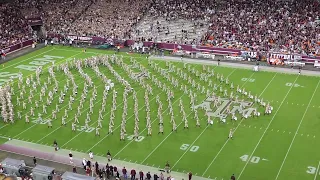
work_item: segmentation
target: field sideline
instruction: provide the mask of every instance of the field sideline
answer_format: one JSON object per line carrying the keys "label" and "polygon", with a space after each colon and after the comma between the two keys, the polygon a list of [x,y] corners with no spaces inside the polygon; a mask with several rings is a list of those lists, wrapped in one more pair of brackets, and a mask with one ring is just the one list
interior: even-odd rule
{"label": "field sideline", "polygon": [[[306,180],[313,180],[319,178],[320,155],[317,151],[320,147],[319,141],[320,113],[320,77],[262,71],[254,73],[252,70],[219,66],[214,63],[206,66],[225,77],[228,77],[231,82],[262,98],[273,106],[273,111],[271,115],[263,115],[264,108],[258,108],[263,116],[232,121],[227,117],[227,124],[220,123],[215,117],[213,126],[206,126],[206,117],[203,110],[198,112],[201,120],[201,128],[195,127],[194,115],[189,106],[190,98],[180,90],[180,86],[174,90],[176,98],[172,100],[175,117],[178,127],[178,132],[172,132],[170,123],[164,123],[165,135],[158,135],[158,125],[156,95],[159,95],[164,104],[163,113],[164,121],[169,122],[170,118],[168,111],[165,92],[157,87],[150,79],[145,81],[153,86],[153,96],[150,96],[151,118],[153,135],[148,138],[144,117],[146,116],[144,98],[145,89],[131,79],[125,71],[119,66],[113,67],[123,78],[127,80],[138,93],[139,104],[140,130],[140,136],[138,141],[132,139],[134,120],[133,105],[134,103],[130,93],[128,100],[129,109],[128,113],[127,132],[128,136],[126,141],[119,141],[121,115],[123,102],[122,100],[123,86],[117,81],[106,67],[99,67],[100,71],[115,82],[115,88],[118,92],[114,134],[107,135],[111,104],[107,103],[100,137],[95,136],[95,131],[86,131],[81,129],[72,133],[70,124],[77,109],[80,96],[76,97],[76,101],[73,105],[73,110],[69,112],[67,127],[60,127],[61,118],[68,103],[61,104],[62,111],[58,114],[58,119],[53,122],[53,128],[48,129],[45,124],[37,123],[25,124],[24,119],[16,121],[14,125],[0,123],[0,137],[5,138],[11,138],[50,146],[55,138],[62,148],[86,153],[91,150],[98,155],[104,155],[108,149],[116,159],[157,167],[163,167],[168,160],[174,171],[185,173],[191,171],[194,175],[212,179],[227,179],[234,173],[238,179],[249,180],[289,179]],[[11,76],[15,77],[20,72],[26,77],[34,73],[34,69],[38,66],[43,66],[45,74],[41,80],[43,82],[47,80],[47,68],[52,62],[58,64],[70,61],[74,58],[84,59],[99,54],[113,54],[113,51],[88,49],[86,53],[82,53],[83,49],[59,46],[49,46],[5,63],[0,68],[0,86],[7,82]],[[138,69],[133,66],[130,57],[134,57],[139,64],[145,67],[163,83],[168,86],[172,84],[149,66],[145,56],[133,54],[120,53],[123,57],[125,63],[131,67],[133,71],[139,73]],[[90,127],[96,127],[97,113],[101,103],[101,94],[104,88],[100,77],[96,76],[92,69],[86,67],[85,72],[93,78],[95,84],[98,88],[98,97],[94,107],[94,113],[91,118]],[[189,122],[189,129],[184,129],[178,104],[180,97],[184,102]],[[67,77],[62,73],[55,74],[59,80],[59,89],[63,89]],[[80,120],[83,123],[89,108],[89,100],[86,100]],[[195,90],[199,104],[206,100],[207,96]],[[159,67],[166,69],[166,58],[155,60]],[[80,84],[84,81],[76,70],[71,70],[76,78],[76,82]],[[230,128],[235,128],[234,139],[227,139]],[[167,72],[184,84],[188,84],[186,80],[181,79],[173,72]],[[203,68],[201,64],[187,64],[201,72]],[[176,67],[183,69],[183,62],[169,62]],[[51,108],[48,107],[48,114],[44,115],[44,119],[51,119]],[[196,81],[203,86],[208,87],[207,83],[198,79]],[[16,105],[15,110],[22,110],[23,117],[26,112]],[[20,91],[15,84],[14,89],[16,95]],[[186,70],[182,70],[193,78],[192,73]],[[90,98],[92,89],[89,88],[88,99]],[[106,98],[111,101],[112,93]],[[53,105],[59,100],[56,96]],[[81,84],[79,93],[84,87]],[[220,84],[225,88],[229,88],[225,85]],[[12,101],[16,103],[15,96]],[[41,107],[36,113],[42,111]],[[34,98],[39,98],[37,93]],[[37,122],[36,118],[31,121]]]}

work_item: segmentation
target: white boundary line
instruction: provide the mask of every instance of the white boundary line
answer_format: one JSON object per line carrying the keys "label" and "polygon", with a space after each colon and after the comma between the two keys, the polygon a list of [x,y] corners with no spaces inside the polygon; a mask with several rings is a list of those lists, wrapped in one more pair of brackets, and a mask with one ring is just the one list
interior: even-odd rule
{"label": "white boundary line", "polygon": [[320,80],[319,80],[315,89],[310,100],[304,113],[301,119],[297,129],[293,138],[290,145],[284,158],[279,170],[277,175],[275,179],[276,180],[277,180],[279,176],[284,164],[291,149],[296,137],[299,130],[303,121],[308,110],[312,101],[317,90],[320,82]]}
{"label": "white boundary line", "polygon": [[[203,173],[202,176],[206,175],[205,174],[209,169],[213,163],[222,151],[223,150],[225,146],[228,142],[230,139],[227,139],[227,140],[223,145],[216,155],[206,169]],[[269,86],[276,76],[277,74],[276,72],[275,74],[271,80],[269,82],[264,89],[260,94],[259,97],[261,97],[261,96]],[[240,123],[239,123],[235,129],[235,132],[241,124],[243,120],[243,118]]]}
{"label": "white boundary line", "polygon": [[315,180],[318,178],[316,177],[320,175],[318,175],[320,166],[320,161],[319,161],[316,171],[314,179]]}
{"label": "white boundary line", "polygon": [[[273,116],[264,132],[259,140],[252,153],[250,154],[249,159],[251,159],[254,153],[260,144],[264,136],[268,130],[275,117],[281,108],[282,105],[291,91],[293,87],[294,86],[291,86],[288,91],[284,98],[280,104],[279,107]],[[249,162],[248,160],[245,165],[241,171],[238,177],[238,180],[239,180],[241,176]],[[294,82],[292,83],[295,83],[296,82],[300,75],[297,75],[297,76]]]}
{"label": "white boundary line", "polygon": [[[158,149],[165,141],[173,132],[171,132],[164,138],[166,139],[164,139],[151,151],[141,163],[142,164]],[[202,132],[197,138],[196,141],[200,136],[201,135],[202,135],[204,131],[209,127],[207,125],[206,127]],[[226,77],[228,77],[234,73],[235,70],[236,72],[236,69],[235,69]],[[182,157],[183,157],[185,153],[180,157],[179,161]],[[194,141],[192,145],[190,145],[190,149],[191,148],[195,141]],[[185,151],[186,152],[187,152],[189,148]],[[174,164],[176,165],[178,161]],[[191,114],[190,112],[188,116]],[[180,126],[180,125],[182,122],[178,125]],[[219,86],[221,84],[220,82]]]}

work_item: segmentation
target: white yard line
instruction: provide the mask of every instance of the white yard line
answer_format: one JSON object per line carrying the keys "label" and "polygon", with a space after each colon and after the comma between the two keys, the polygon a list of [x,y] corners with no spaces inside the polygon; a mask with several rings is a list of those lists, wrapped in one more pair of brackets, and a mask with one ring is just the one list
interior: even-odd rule
{"label": "white yard line", "polygon": [[[107,137],[110,135],[108,134],[105,136],[93,146],[86,152],[88,152],[95,147],[100,143]],[[119,151],[118,152],[118,153],[113,156],[115,157],[127,147],[130,143],[134,141],[135,140],[131,140],[127,145],[126,143],[126,146]],[[174,105],[183,95],[182,96],[173,102]],[[164,114],[164,112],[166,112],[169,108],[168,106],[167,110],[166,108],[162,114]],[[118,129],[120,126],[119,124],[114,130]],[[146,128],[140,133],[139,134],[139,135],[146,130]],[[158,119],[156,118],[151,124],[156,120]],[[160,94],[164,93],[162,92],[160,93],[158,94]],[[142,106],[145,107],[145,106],[146,105]],[[133,116],[132,114],[131,118]],[[152,99],[154,99],[153,97]]]}
{"label": "white yard line", "polygon": [[[70,142],[76,138],[81,134],[85,131],[83,131],[79,133],[64,144],[60,147],[62,148],[63,147]],[[89,126],[92,126],[96,123],[98,122],[96,121],[94,122]],[[116,106],[119,107],[123,104],[123,103],[123,102],[118,105]],[[110,113],[110,111],[103,116],[104,117]],[[142,88],[138,91],[136,92],[138,93],[144,88]],[[130,116],[128,119],[132,117],[133,116],[134,116],[134,114]],[[143,108],[144,108],[144,106],[140,108],[139,111]],[[115,128],[116,130],[120,125]],[[155,100],[155,96],[152,100],[151,98],[151,102],[154,98]],[[130,97],[133,95],[128,96]],[[105,135],[107,136],[110,134]],[[159,94],[161,94],[160,92]]]}
{"label": "white yard line", "polygon": [[[53,133],[62,127],[62,126],[59,127],[49,133],[45,136],[41,138],[41,139],[37,141],[37,143],[39,142]],[[73,138],[63,145],[62,144],[61,148],[76,137],[83,132],[83,131],[79,133]],[[93,104],[95,105],[103,100],[101,99],[96,102]],[[89,108],[89,107],[84,110],[80,112],[82,113],[88,110]],[[65,123],[68,123],[73,120],[73,118],[69,118],[71,119]],[[118,73],[119,75],[124,73],[125,71],[120,72],[122,73]],[[101,84],[97,86],[97,88],[101,86],[102,85],[104,84]],[[117,106],[118,108],[121,104],[122,106],[122,103]],[[103,117],[108,114],[110,113],[110,112],[106,114],[103,116]],[[90,90],[90,91],[91,92],[93,89]]]}
{"label": "white yard line", "polygon": [[[37,125],[38,124],[35,124],[33,125],[21,132],[12,138],[15,138],[27,131]],[[57,130],[55,128],[55,130],[50,133],[49,133],[45,136],[41,138],[41,139],[37,141],[37,143],[41,140],[48,136],[53,132]],[[61,110],[62,110],[69,105],[67,104],[60,109]],[[78,100],[82,97],[77,98],[79,99],[75,99]],[[47,118],[51,116],[49,115],[48,115]],[[67,122],[67,123],[71,121],[72,120],[68,121]],[[92,90],[94,89],[90,90],[90,93]],[[98,87],[101,85],[97,86]],[[61,127],[57,128],[58,129]]]}
{"label": "white yard line", "polygon": [[318,175],[320,166],[320,161],[319,161],[316,171],[314,179],[315,180],[318,178],[316,177],[320,175]]}
{"label": "white yard line", "polygon": [[[118,155],[128,146],[134,141],[136,140],[134,139],[132,140],[124,146],[121,150],[117,152],[118,153],[113,156],[116,157]],[[178,103],[179,98],[180,100],[183,95],[184,97],[184,94],[182,95],[174,101],[172,105],[176,103],[177,101]],[[140,135],[148,128],[144,128],[139,134]],[[169,108],[169,107],[165,109],[162,113],[163,115]],[[151,123],[152,124],[159,118],[155,118]],[[178,125],[179,126],[181,123]]]}
{"label": "white yard line", "polygon": [[[219,155],[222,151],[230,139],[226,139],[228,140],[226,141],[218,152],[209,165],[203,173],[202,176],[204,176],[206,172],[207,172],[214,162]],[[261,97],[261,96],[269,86],[276,76],[278,74],[276,73],[266,86],[262,92],[260,93],[259,98]],[[240,123],[237,126],[234,131],[235,132],[241,124],[243,120],[243,118]]]}
{"label": "white yard line", "polygon": [[[53,49],[55,48],[51,49],[36,55],[23,60],[11,65],[7,66],[5,66],[5,67],[1,69],[1,71],[7,69],[11,67],[22,63],[26,61],[41,55],[49,52],[55,50]],[[34,52],[36,52],[35,50]]]}
{"label": "white yard line", "polygon": [[[165,141],[173,132],[169,133],[165,138],[166,139],[164,139],[151,151],[141,163],[142,164],[157,150]],[[226,77],[228,77],[233,74],[236,69],[235,69]],[[204,129],[207,129],[208,125],[207,127]],[[181,124],[180,122],[179,126]],[[193,145],[189,146],[192,147],[192,146]],[[187,151],[188,150],[184,151],[187,152]],[[220,85],[222,82],[219,84]],[[189,116],[191,113],[188,115]],[[201,133],[202,134],[204,131]]]}
{"label": "white yard line", "polygon": [[[280,104],[279,107],[273,116],[267,127],[259,140],[252,153],[250,154],[249,159],[251,159],[256,150],[260,144],[264,136],[268,130],[275,117],[281,108],[281,107],[289,94],[291,91],[293,87],[294,86],[291,86],[288,91],[284,98]],[[249,162],[248,160],[245,165],[241,171],[238,177],[239,180],[241,176]],[[292,83],[296,83],[296,82],[299,77],[299,75],[298,75],[294,82]]]}
{"label": "white yard line", "polygon": [[[20,133],[13,137],[14,138],[15,138],[27,131],[37,125],[38,124],[35,124],[31,126],[23,131],[20,132]],[[69,105],[67,104],[60,109],[62,110]],[[46,137],[50,134],[52,133],[50,133],[48,134],[42,138],[42,139]],[[97,86],[97,88],[102,85],[103,84],[101,84]],[[78,100],[82,97],[80,97],[75,100]],[[50,116],[49,114],[46,118],[50,117]],[[94,89],[92,89],[88,92],[90,92]],[[37,143],[39,142],[38,140]],[[69,120],[68,122],[70,122]]]}
{"label": "white yard line", "polygon": [[277,180],[280,174],[284,164],[291,149],[297,135],[299,130],[300,130],[301,125],[305,117],[305,115],[306,115],[311,103],[318,88],[320,81],[320,80],[319,80],[315,89],[310,100],[304,113],[301,119],[297,129],[293,138],[290,145],[284,158],[281,165],[276,177],[275,180]]}
{"label": "white yard line", "polygon": [[[207,126],[200,134],[192,143],[182,155],[171,168],[173,169],[179,162],[189,150],[194,144],[201,136],[209,126]],[[248,81],[244,81],[246,82],[240,87],[243,88]],[[236,128],[237,129],[240,125],[243,120],[241,120],[241,121]],[[249,78],[251,78],[255,73],[254,71]],[[236,131],[235,129],[234,133]],[[229,77],[231,74],[228,76]]]}
{"label": "white yard line", "polygon": [[[86,152],[88,152],[101,142],[103,140],[111,134],[108,134],[106,135],[92,147]],[[60,147],[63,147],[64,146],[80,135],[82,132],[81,132],[67,142]],[[114,130],[118,129],[119,128],[121,124],[117,126]],[[155,99],[156,97],[155,95],[151,100],[151,101]],[[145,105],[139,109],[139,111],[143,108],[145,107]],[[156,94],[159,95],[163,93],[163,91],[161,91],[161,93]],[[128,119],[134,116],[135,115],[131,115]],[[136,92],[140,92],[142,89],[142,88],[138,91]],[[123,104],[123,101],[122,103],[117,106],[119,106]],[[103,117],[108,114],[110,113],[110,112],[106,114],[103,116]],[[94,122],[92,125],[96,123],[98,122]]]}

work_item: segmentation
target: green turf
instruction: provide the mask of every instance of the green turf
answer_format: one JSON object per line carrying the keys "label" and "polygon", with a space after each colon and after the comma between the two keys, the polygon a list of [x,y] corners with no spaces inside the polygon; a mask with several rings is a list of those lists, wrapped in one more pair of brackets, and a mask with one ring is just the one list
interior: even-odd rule
{"label": "green turf", "polygon": [[[263,116],[264,108],[259,108],[262,116],[234,122],[228,118],[226,124],[219,123],[216,118],[213,126],[206,126],[206,118],[203,110],[198,111],[201,119],[201,128],[195,127],[195,121],[189,105],[190,98],[180,90],[180,86],[174,89],[175,97],[172,102],[176,121],[179,126],[177,132],[171,132],[170,116],[168,112],[165,92],[157,87],[150,79],[145,81],[152,86],[154,95],[150,97],[151,116],[153,135],[147,138],[145,126],[144,88],[129,78],[128,74],[118,65],[112,66],[121,76],[127,80],[138,93],[141,141],[119,141],[122,110],[123,85],[116,80],[106,67],[100,66],[100,71],[115,82],[115,88],[118,92],[114,134],[107,136],[111,105],[112,93],[108,95],[101,136],[96,138],[94,130],[90,133],[83,131],[72,132],[70,123],[65,127],[60,126],[61,118],[64,114],[64,109],[68,107],[69,91],[64,104],[60,105],[61,110],[57,120],[53,121],[53,128],[49,129],[44,125],[31,123],[25,124],[24,119],[18,120],[12,125],[1,123],[0,135],[31,142],[51,145],[55,138],[62,148],[86,152],[91,150],[97,154],[104,155],[108,149],[118,159],[162,168],[167,160],[175,171],[186,172],[191,170],[194,175],[206,177],[213,179],[228,179],[232,173],[244,180],[290,179],[305,180],[317,178],[320,156],[317,152],[319,148],[320,88],[318,89],[319,77],[300,76],[269,72],[253,72],[249,70],[228,68],[221,66],[208,66],[216,72],[222,74],[237,86],[238,85],[270,102],[274,109],[271,115]],[[0,83],[6,82],[13,73],[23,72],[24,78],[34,72],[17,68],[20,65],[34,65],[37,58],[41,58],[45,55],[63,57],[54,59],[56,64],[72,60],[73,58],[82,59],[100,54],[113,54],[113,51],[109,51],[89,49],[85,54],[78,48],[56,46],[44,48],[8,62],[0,67]],[[83,69],[93,79],[98,91],[98,96],[94,106],[94,113],[89,124],[92,128],[97,126],[98,111],[101,106],[103,86],[102,80],[89,68]],[[171,83],[159,73],[148,66],[148,61],[144,56],[121,53],[118,55],[123,55],[124,63],[131,65],[130,57],[135,57],[138,63],[145,67],[163,83],[172,87]],[[158,135],[157,105],[155,99],[157,93],[163,103],[164,129],[164,135]],[[130,93],[128,100],[129,109],[126,128],[129,135],[133,134],[134,117],[133,112],[133,99]],[[178,98],[183,98],[185,109],[189,122],[189,130],[183,129]],[[170,62],[180,68],[198,82],[207,88],[208,84],[183,68],[183,63],[177,62]],[[90,87],[88,95],[80,120],[80,125],[84,125],[84,120],[89,109],[89,101],[92,89]],[[74,68],[72,72],[79,87],[78,93],[82,92],[84,80]],[[73,107],[73,111],[69,111],[67,121],[73,121],[73,114],[77,112],[80,96],[77,96]],[[66,81],[66,75],[61,72],[55,74],[59,82],[59,88],[62,89]],[[197,93],[198,105],[207,97],[192,87],[193,92]],[[51,112],[58,100],[56,95],[53,104],[47,110],[49,115],[44,115],[45,118],[51,118]],[[230,128],[236,128],[233,140],[227,140],[228,133]],[[47,70],[49,63],[44,66],[44,73],[41,77],[41,83],[47,80]],[[184,80],[179,78],[174,72],[169,72],[172,77],[179,79],[179,83],[188,84]],[[166,62],[162,60],[156,61],[158,66],[166,69]],[[202,65],[196,64],[189,64],[196,69],[202,72]],[[20,93],[16,83],[13,83],[16,95]],[[28,104],[27,110],[22,111],[23,116],[33,105]],[[15,111],[23,109],[19,106],[15,106]],[[35,114],[42,111],[42,104]],[[137,68],[132,67],[133,71],[138,72]],[[12,102],[16,103],[15,95]],[[219,83],[214,77],[214,83]],[[35,93],[35,99],[40,98]],[[294,86],[288,86],[291,82]],[[30,88],[26,88],[28,94]],[[185,146],[188,150],[183,150]],[[226,85],[222,84],[226,89]]]}

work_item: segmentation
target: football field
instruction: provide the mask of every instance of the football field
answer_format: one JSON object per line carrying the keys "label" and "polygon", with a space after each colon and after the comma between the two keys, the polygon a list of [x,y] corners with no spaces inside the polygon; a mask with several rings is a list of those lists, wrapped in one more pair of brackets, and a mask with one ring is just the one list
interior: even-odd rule
{"label": "football field", "polygon": [[[115,159],[133,162],[155,167],[163,167],[168,160],[173,171],[185,173],[192,171],[193,175],[213,179],[229,179],[232,174],[236,175],[237,179],[250,180],[290,179],[303,180],[312,180],[319,179],[320,157],[319,149],[320,127],[320,78],[316,76],[309,76],[271,72],[255,72],[251,70],[212,65],[195,64],[186,62],[166,62],[164,57],[151,61],[157,68],[151,66],[145,56],[134,54],[121,53],[116,56],[123,58],[123,63],[140,78],[142,74],[140,67],[147,69],[149,74],[174,91],[174,98],[171,100],[178,131],[172,131],[166,91],[155,84],[150,78],[142,77],[144,81],[152,87],[153,95],[149,94],[149,99],[151,114],[152,136],[147,136],[145,93],[146,89],[128,75],[128,71],[118,64],[112,64],[112,68],[124,79],[130,83],[132,87],[137,93],[139,113],[139,135],[137,139],[133,138],[134,126],[134,100],[130,92],[128,96],[128,111],[126,127],[126,141],[120,141],[120,129],[123,107],[123,96],[124,86],[116,78],[107,66],[99,66],[99,71],[114,82],[114,88],[117,92],[115,117],[113,134],[108,134],[108,128],[112,103],[112,92],[107,95],[106,110],[103,114],[103,121],[99,136],[94,135],[97,126],[98,112],[101,107],[103,94],[105,87],[102,79],[91,67],[83,68],[84,73],[90,76],[97,89],[97,97],[94,103],[94,112],[90,116],[91,120],[89,124],[90,128],[84,128],[84,124],[89,108],[89,100],[92,96],[93,88],[88,87],[88,95],[81,111],[80,121],[75,132],[70,129],[77,110],[84,87],[84,77],[75,69],[70,69],[79,88],[78,94],[72,106],[72,110],[68,110],[67,126],[61,126],[61,119],[68,107],[69,98],[72,93],[72,87],[68,91],[57,115],[57,119],[53,121],[51,112],[57,107],[60,92],[66,83],[67,77],[63,71],[54,70],[59,85],[59,89],[52,103],[47,109],[48,113],[39,118],[38,114],[43,112],[42,104],[46,102],[47,95],[39,104],[39,108],[35,108],[35,116],[30,118],[30,123],[25,123],[25,115],[30,113],[30,107],[35,107],[34,101],[39,101],[39,93],[43,84],[47,81],[49,75],[48,68],[51,64],[71,63],[74,59],[83,59],[103,54],[113,55],[113,51],[88,49],[85,54],[80,48],[57,46],[49,46],[17,58],[0,66],[0,85],[4,86],[13,77],[12,85],[14,92],[12,99],[15,112],[21,111],[22,119],[17,119],[14,124],[7,124],[1,121],[0,128],[1,143],[5,143],[6,137],[46,145],[52,145],[54,140],[58,141],[60,148],[87,153],[91,150],[97,155],[104,156],[109,149]],[[207,75],[214,71],[214,76],[209,78],[213,83],[247,103],[246,112],[252,112],[255,107],[262,114],[258,117],[241,118],[241,114],[237,113],[238,121],[231,120],[230,114],[226,119],[226,123],[220,122],[221,117],[225,114],[227,106],[236,111],[239,105],[236,101],[224,97],[224,93],[218,90],[214,93],[221,98],[222,102],[218,107],[213,107],[212,101],[206,94],[207,90],[213,91],[208,82],[196,75],[197,71]],[[37,93],[34,92],[33,103],[28,103],[26,110],[17,104],[16,97],[21,94],[17,84],[19,71],[23,74],[24,82],[29,75],[35,77],[35,69],[42,65],[41,86],[37,86]],[[272,114],[264,115],[265,108],[246,96],[236,92],[237,87],[244,89],[265,102],[269,102],[273,109]],[[196,106],[198,110],[201,126],[197,128],[190,102],[190,96],[181,89],[180,85],[184,85],[196,95]],[[159,120],[157,115],[158,105],[155,100],[158,94],[163,105],[164,134],[158,134],[159,128]],[[189,128],[185,130],[179,105],[180,98],[182,100],[189,124]],[[193,87],[177,73],[177,69],[195,81],[201,88]],[[205,112],[201,107],[208,106],[212,115],[213,125],[207,126],[207,117]],[[234,89],[224,82],[217,80],[217,73],[234,84]],[[172,81],[167,79],[160,71],[179,82],[178,87],[173,87]],[[20,102],[27,101],[30,88],[26,86],[26,92]],[[234,128],[233,139],[228,139],[229,131]],[[48,129],[47,122],[52,120],[53,127]],[[53,89],[54,83],[48,85],[48,91]]]}

